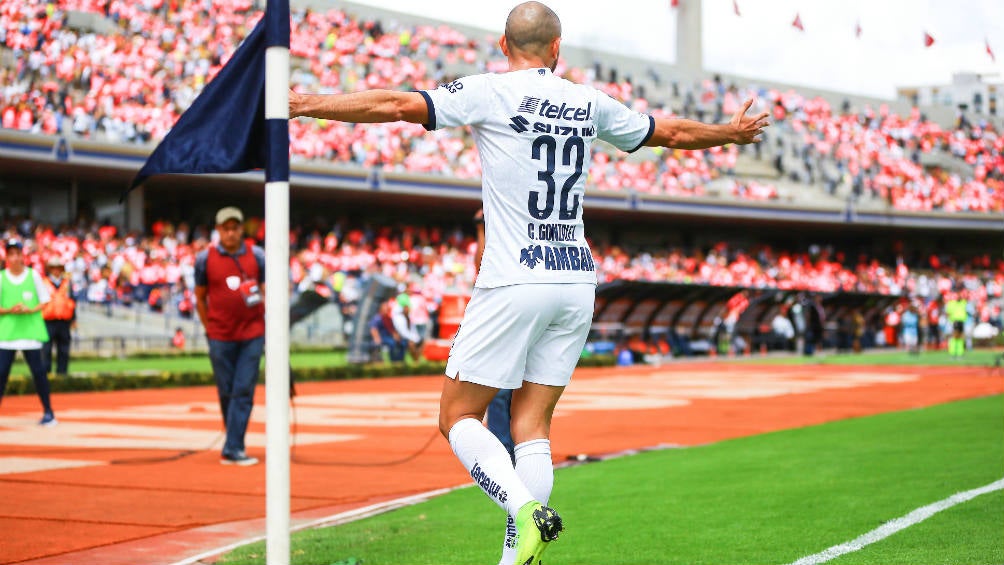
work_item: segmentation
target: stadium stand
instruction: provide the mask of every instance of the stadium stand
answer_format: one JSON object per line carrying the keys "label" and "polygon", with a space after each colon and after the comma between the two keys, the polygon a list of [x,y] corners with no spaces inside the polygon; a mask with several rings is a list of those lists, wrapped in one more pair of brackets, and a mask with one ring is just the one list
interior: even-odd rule
{"label": "stadium stand", "polygon": [[[717,120],[732,113],[745,95],[758,94],[758,109],[773,108],[777,126],[754,156],[742,155],[736,147],[703,151],[642,151],[632,157],[606,148],[597,149],[590,175],[591,189],[608,192],[763,201],[850,200],[866,209],[887,206],[901,210],[994,213],[1004,211],[1004,140],[991,122],[962,120],[944,129],[915,110],[899,117],[886,106],[853,108],[847,102],[836,112],[824,98],[749,84],[728,83],[719,77],[686,83],[663,81],[654,70],[644,77],[618,76],[616,67],[577,67],[564,62],[558,70],[576,81],[589,83],[644,112]],[[261,15],[248,0],[212,2],[100,2],[93,0],[31,1],[5,4],[0,16],[4,64],[0,70],[0,123],[4,128],[119,143],[146,144],[160,140]],[[472,38],[453,28],[359,17],[340,9],[317,10],[301,7],[293,13],[294,87],[316,92],[351,91],[357,88],[426,88],[465,72],[498,70],[503,60],[492,40]],[[333,161],[402,172],[477,178],[481,172],[471,137],[459,131],[426,135],[422,127],[404,123],[359,127],[348,123],[291,122],[291,151],[294,162]],[[767,178],[737,179],[736,171],[769,172]]]}
{"label": "stadium stand", "polygon": [[[601,285],[627,281],[673,283],[699,289],[708,287],[770,289],[784,291],[916,298],[927,304],[953,292],[967,291],[980,322],[998,319],[1004,279],[1004,260],[981,255],[963,262],[951,257],[930,256],[911,267],[900,256],[894,266],[864,255],[851,260],[846,253],[827,249],[776,250],[765,244],[747,251],[723,241],[706,248],[687,251],[676,247],[662,253],[628,252],[617,246],[594,246]],[[404,290],[422,294],[438,317],[438,332],[431,337],[447,340],[454,334],[472,285],[474,235],[451,226],[360,226],[337,224],[326,232],[290,233],[295,244],[289,271],[294,294],[315,289],[338,305],[341,315],[349,320],[368,278],[381,275]],[[212,240],[210,227],[155,221],[150,236],[117,233],[115,227],[95,225],[83,230],[35,225],[28,219],[3,227],[3,237],[25,239],[28,263],[40,269],[52,255],[63,259],[72,278],[74,295],[80,302],[107,307],[127,307],[192,317],[193,257]],[[616,339],[674,332],[691,341],[691,351],[707,347],[725,313],[725,302],[711,302],[697,295],[661,299],[627,296],[597,302],[596,331]],[[253,218],[247,236],[253,240],[262,237]],[[832,314],[843,317],[850,312],[844,307]]]}
{"label": "stadium stand", "polygon": [[[653,69],[630,73],[573,54],[558,67],[569,79],[594,85],[641,111],[711,120],[729,115],[746,95],[757,94],[759,108],[772,110],[775,124],[765,142],[754,147],[687,151],[643,150],[629,156],[598,144],[589,177],[590,198],[608,207],[605,216],[630,215],[639,202],[670,206],[679,200],[693,201],[722,216],[769,215],[790,209],[803,224],[814,209],[898,219],[940,213],[992,218],[1004,210],[1004,137],[992,120],[960,117],[953,123],[937,122],[915,109],[898,114],[886,105],[857,102],[722,77],[680,78]],[[262,14],[249,0],[193,1],[26,0],[0,3],[0,131],[32,150],[52,152],[134,147],[124,158],[145,154],[191,103]],[[658,282],[695,288],[774,289],[786,293],[808,291],[830,295],[912,297],[929,304],[948,293],[966,290],[980,319],[999,321],[1004,262],[967,249],[935,256],[871,255],[849,245],[842,251],[805,245],[723,240],[619,247],[609,233],[593,242],[601,284]],[[360,88],[428,88],[464,73],[501,70],[503,60],[492,40],[453,27],[405,19],[356,15],[349,9],[317,9],[294,3],[292,84],[298,89],[315,92],[351,91]],[[290,269],[294,292],[317,289],[327,292],[343,317],[351,320],[363,278],[382,274],[408,289],[417,285],[433,305],[443,304],[438,336],[450,335],[456,315],[445,315],[450,296],[464,297],[471,290],[472,234],[445,223],[423,226],[415,222],[380,228],[335,222],[314,230],[295,228]],[[5,235],[26,238],[37,266],[54,252],[69,261],[76,294],[85,302],[191,314],[192,259],[211,237],[207,227],[145,219],[143,232],[120,233],[111,225],[80,223],[52,229],[5,211]],[[290,122],[292,161],[302,171],[334,161],[357,170],[338,177],[364,190],[402,186],[468,187],[481,173],[471,137],[461,131],[428,133],[411,123],[361,127],[348,123]],[[662,336],[678,350],[681,337],[693,351],[714,338],[725,294],[635,302],[633,297],[611,298],[598,295],[595,334],[601,337]],[[781,306],[755,302],[736,326],[743,335],[757,334]],[[836,301],[830,315],[843,318],[864,303]],[[260,240],[262,223],[258,217],[248,236]],[[877,319],[885,306],[871,305],[868,320]],[[94,173],[100,181],[113,172]]]}

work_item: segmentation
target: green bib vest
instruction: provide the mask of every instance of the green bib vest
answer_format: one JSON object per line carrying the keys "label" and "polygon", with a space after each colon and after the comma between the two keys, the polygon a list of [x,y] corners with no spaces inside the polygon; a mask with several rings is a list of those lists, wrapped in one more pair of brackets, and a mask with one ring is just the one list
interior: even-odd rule
{"label": "green bib vest", "polygon": [[966,322],[968,315],[966,309],[966,300],[953,300],[946,303],[945,308],[945,312],[949,320],[953,322]]}
{"label": "green bib vest", "polygon": [[[20,340],[33,340],[45,343],[49,338],[41,311],[30,314],[0,314],[0,342]],[[35,286],[33,271],[29,268],[25,268],[26,275],[20,284],[14,284],[5,269],[0,274],[4,278],[0,284],[0,307],[7,310],[20,303],[29,308],[35,308],[39,303],[39,296]]]}

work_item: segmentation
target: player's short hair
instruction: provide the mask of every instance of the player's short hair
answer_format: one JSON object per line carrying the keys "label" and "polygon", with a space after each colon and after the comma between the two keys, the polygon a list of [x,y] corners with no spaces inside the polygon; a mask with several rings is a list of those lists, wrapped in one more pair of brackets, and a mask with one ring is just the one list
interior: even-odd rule
{"label": "player's short hair", "polygon": [[506,21],[505,34],[506,40],[509,46],[522,51],[535,52],[543,50],[555,39],[561,36],[561,24],[557,15],[548,7],[540,2],[530,1],[517,5],[510,13]]}

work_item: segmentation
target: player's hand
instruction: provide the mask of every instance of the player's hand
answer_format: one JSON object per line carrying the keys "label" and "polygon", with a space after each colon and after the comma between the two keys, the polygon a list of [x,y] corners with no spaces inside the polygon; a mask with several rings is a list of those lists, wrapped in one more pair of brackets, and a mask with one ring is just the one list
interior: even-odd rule
{"label": "player's hand", "polygon": [[304,98],[305,96],[290,89],[288,94],[289,104],[289,115],[290,119],[299,117],[302,115],[301,110]]}
{"label": "player's hand", "polygon": [[735,128],[736,134],[735,144],[747,144],[762,141],[763,129],[770,125],[767,119],[769,112],[763,112],[753,117],[747,116],[746,113],[752,105],[754,101],[753,96],[745,101],[743,105],[734,115],[729,123]]}

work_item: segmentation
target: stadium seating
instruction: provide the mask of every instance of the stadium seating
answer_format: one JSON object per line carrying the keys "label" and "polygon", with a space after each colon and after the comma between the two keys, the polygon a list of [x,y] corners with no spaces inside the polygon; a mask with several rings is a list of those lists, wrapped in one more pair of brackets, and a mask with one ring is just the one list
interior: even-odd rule
{"label": "stadium seating", "polygon": [[[591,84],[638,110],[662,117],[682,116],[718,122],[733,112],[747,95],[758,94],[757,110],[772,110],[775,123],[762,145],[693,151],[645,149],[629,155],[596,143],[587,189],[593,192],[754,201],[853,203],[864,209],[993,214],[1004,212],[1004,137],[989,123],[934,124],[918,112],[899,116],[885,107],[835,108],[822,98],[708,78],[688,84],[615,76],[615,69],[572,67],[562,60],[557,71],[577,82]],[[261,16],[249,0],[126,2],[122,0],[26,0],[0,3],[0,127],[128,144],[147,144],[161,139]],[[652,281],[712,286],[916,296],[928,301],[958,288],[968,289],[980,320],[999,318],[992,301],[1004,285],[1004,261],[979,258],[959,264],[884,264],[871,256],[854,260],[799,249],[735,248],[724,242],[709,249],[620,249],[598,242],[594,247],[599,282]],[[471,38],[445,25],[433,26],[363,19],[339,9],[294,12],[291,50],[294,88],[312,92],[349,92],[364,88],[430,88],[461,73],[504,70],[504,61],[492,41]],[[402,226],[374,231],[358,226],[334,226],[331,234],[291,234],[297,245],[290,262],[291,281],[297,290],[327,288],[348,314],[362,278],[382,273],[406,288],[414,283],[439,310],[439,339],[449,339],[455,331],[472,286],[473,235],[444,236],[445,227]],[[168,309],[190,308],[194,255],[207,244],[208,227],[192,230],[155,223],[149,236],[116,233],[108,225],[58,233],[44,228],[19,231],[30,240],[30,261],[40,267],[51,252],[69,261],[76,294],[85,301],[149,305],[149,296],[167,288]],[[332,161],[388,171],[477,179],[481,167],[471,136],[462,130],[428,133],[416,124],[365,125],[295,120],[290,123],[292,162]],[[608,338],[660,327],[670,334],[672,321],[695,348],[711,339],[719,313],[702,301],[638,304],[600,300],[594,332]],[[5,230],[11,236],[20,228],[17,221]]]}
{"label": "stadium seating", "polygon": [[[673,86],[654,80],[616,79],[614,69],[573,68],[562,62],[559,71],[576,81],[591,84],[635,108],[659,116],[679,115],[717,121],[732,113],[745,96],[759,94],[758,109],[773,109],[776,122],[762,148],[756,148],[758,158],[775,159],[776,180],[736,178],[747,159],[735,146],[704,151],[644,150],[630,156],[598,144],[589,179],[589,189],[684,197],[710,197],[751,200],[851,199],[863,207],[888,206],[899,210],[998,213],[1004,210],[1004,138],[990,125],[963,120],[945,130],[917,113],[899,117],[884,107],[834,111],[825,100],[748,85],[725,85],[718,79]],[[15,64],[0,67],[0,127],[139,145],[160,140],[261,15],[248,0],[201,2],[158,1],[141,3],[87,0],[5,2],[0,13],[0,47]],[[429,88],[459,73],[503,70],[504,61],[492,41],[470,38],[447,26],[412,25],[361,19],[337,8],[325,11],[299,10],[294,13],[291,52],[294,62],[292,81],[299,89],[315,92],[346,92],[364,88]],[[477,179],[481,168],[470,136],[461,130],[429,134],[415,124],[358,125],[317,121],[292,121],[291,151],[294,162],[324,160],[406,172]]]}
{"label": "stadium seating", "polygon": [[[1000,321],[1000,301],[1004,287],[1004,260],[981,256],[966,261],[934,255],[911,268],[904,262],[889,266],[865,255],[852,261],[839,252],[779,250],[764,246],[742,251],[722,241],[706,251],[673,249],[657,254],[594,244],[599,283],[608,284],[623,281],[674,283],[693,286],[692,295],[664,301],[598,297],[592,336],[597,343],[616,344],[629,337],[671,345],[674,351],[711,352],[719,323],[725,317],[724,303],[710,303],[700,295],[708,288],[727,287],[910,297],[926,304],[964,289],[973,303],[974,321]],[[400,226],[371,229],[337,225],[327,234],[290,235],[298,243],[290,258],[290,278],[295,293],[314,289],[338,304],[345,318],[352,319],[365,279],[381,273],[412,294],[422,294],[439,327],[427,343],[425,354],[430,359],[443,359],[461,318],[473,285],[473,235],[439,226]],[[96,225],[83,230],[67,229],[61,232],[24,220],[0,227],[3,236],[24,238],[29,265],[40,269],[53,254],[66,261],[75,297],[82,302],[162,310],[176,316],[191,316],[194,256],[209,243],[209,227],[155,222],[148,237],[117,233],[114,227]],[[756,327],[742,327],[743,335],[754,335]],[[151,304],[150,296],[161,296],[160,305]]]}

